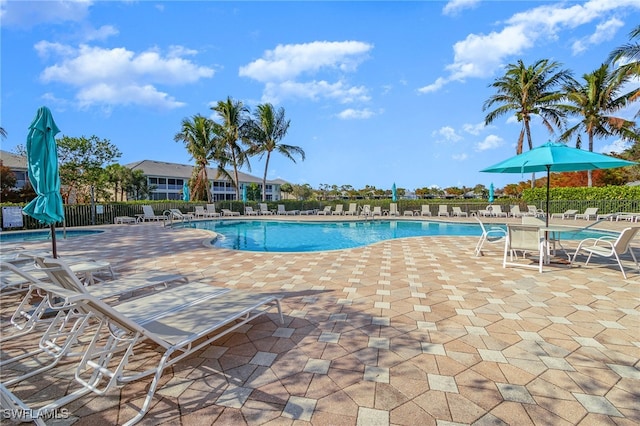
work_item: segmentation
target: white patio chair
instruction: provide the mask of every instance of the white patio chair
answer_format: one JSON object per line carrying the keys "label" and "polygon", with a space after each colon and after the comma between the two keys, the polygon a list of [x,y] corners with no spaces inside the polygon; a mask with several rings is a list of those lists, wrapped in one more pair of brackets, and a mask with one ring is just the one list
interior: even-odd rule
{"label": "white patio chair", "polygon": [[323,210],[318,211],[317,215],[330,215],[331,213],[332,206],[328,205],[324,207]]}
{"label": "white patio chair", "polygon": [[[507,236],[505,242],[503,262],[503,268],[510,266],[514,266],[534,268],[538,269],[540,273],[543,271],[543,265],[545,258],[545,253],[546,247],[543,233],[540,232],[540,228],[535,225],[507,224]],[[538,260],[538,265],[520,262],[515,262],[514,259],[518,257],[518,252],[521,253],[523,260],[529,253],[537,253],[539,257]]]}
{"label": "white patio chair", "polygon": [[343,215],[350,215],[354,216],[357,215],[357,203],[351,203],[349,205],[349,209],[343,213],[345,214]]}
{"label": "white patio chair", "polygon": [[273,215],[273,212],[270,211],[266,203],[259,203],[259,214],[262,215]]}
{"label": "white patio chair", "polygon": [[390,206],[389,212],[389,216],[400,216],[400,214],[398,210],[398,206],[397,203],[391,203]]}
{"label": "white patio chair", "polygon": [[438,217],[443,216],[449,217],[448,207],[447,205],[439,205],[438,212]]}
{"label": "white patio chair", "polygon": [[[427,204],[423,204],[421,207],[421,211],[420,215],[423,216],[432,216],[430,209],[430,206]],[[405,212],[406,214],[406,211]]]}
{"label": "white patio chair", "polygon": [[575,220],[580,219],[591,220],[592,217],[595,220],[597,218],[597,214],[598,208],[586,208],[585,212],[580,214],[576,214],[574,218]]}
{"label": "white patio chair", "polygon": [[215,204],[207,204],[206,207],[207,217],[220,217],[221,215],[221,213],[217,212],[215,208]]}
{"label": "white patio chair", "polygon": [[453,206],[452,209],[452,216],[457,217],[468,217],[468,212],[464,211],[462,211],[460,207],[456,206]]}
{"label": "white patio chair", "polygon": [[332,215],[341,215],[343,214],[343,210],[344,208],[343,204],[337,204],[335,207],[333,213],[332,211]]}
{"label": "white patio chair", "polygon": [[487,229],[484,224],[478,217],[473,217],[479,224],[482,230],[482,234],[475,248],[474,253],[476,257],[483,256],[482,249],[485,243],[499,243],[506,237],[507,233],[505,229],[500,227],[495,226],[491,226]]}
{"label": "white patio chair", "polygon": [[624,279],[628,279],[619,256],[629,252],[639,272],[640,272],[640,266],[631,246],[631,242],[640,229],[640,227],[630,227],[624,229],[617,237],[609,236],[605,236],[598,238],[589,238],[585,239],[580,242],[572,260],[572,264],[581,250],[589,253],[584,265],[587,265],[594,254],[598,256],[610,258],[615,258],[623,275]]}

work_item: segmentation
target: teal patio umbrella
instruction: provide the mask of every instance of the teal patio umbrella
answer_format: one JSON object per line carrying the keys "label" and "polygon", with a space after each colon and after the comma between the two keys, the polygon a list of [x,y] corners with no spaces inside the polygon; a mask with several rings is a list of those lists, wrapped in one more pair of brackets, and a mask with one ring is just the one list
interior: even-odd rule
{"label": "teal patio umbrella", "polygon": [[184,182],[183,185],[183,201],[189,201],[190,199],[190,191],[187,182]]}
{"label": "teal patio umbrella", "polygon": [[489,203],[493,203],[494,199],[494,185],[495,184],[491,183],[489,189],[489,195],[488,199]]}
{"label": "teal patio umbrella", "polygon": [[397,200],[397,190],[396,185],[397,184],[393,183],[392,188],[392,202],[396,202]]}
{"label": "teal patio umbrella", "polygon": [[247,189],[246,185],[243,185],[242,188],[242,202],[245,203],[247,202]]}
{"label": "teal patio umbrella", "polygon": [[64,221],[64,208],[60,191],[61,184],[59,175],[57,147],[55,135],[60,132],[49,109],[43,106],[38,109],[37,114],[29,127],[29,131],[26,143],[28,178],[37,196],[24,207],[23,212],[42,223],[49,225],[51,229],[52,247],[53,258],[57,258],[55,223]]}
{"label": "teal patio umbrella", "polygon": [[549,213],[550,172],[565,172],[615,168],[636,165],[637,163],[601,154],[570,147],[561,143],[550,142],[481,170],[481,172],[498,173],[530,173],[547,171],[546,202],[546,224],[548,227]]}

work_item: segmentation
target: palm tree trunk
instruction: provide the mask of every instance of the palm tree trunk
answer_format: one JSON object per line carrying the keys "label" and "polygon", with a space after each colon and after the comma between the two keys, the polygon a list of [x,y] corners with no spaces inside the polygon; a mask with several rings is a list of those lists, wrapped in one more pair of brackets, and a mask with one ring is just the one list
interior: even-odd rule
{"label": "palm tree trunk", "polygon": [[270,157],[270,150],[267,154],[266,159],[265,168],[263,176],[262,195],[262,201],[265,202],[266,200],[266,184],[267,174]]}
{"label": "palm tree trunk", "polygon": [[[526,132],[529,149],[530,150],[533,148],[531,134],[529,124],[529,122],[526,118],[524,121],[524,127]],[[535,173],[536,172],[532,173],[531,188],[535,188]]]}
{"label": "palm tree trunk", "polygon": [[[588,136],[589,138],[589,151],[592,152],[593,150],[593,132],[589,132]],[[588,187],[592,187],[593,184],[592,179],[592,171],[590,170],[587,171],[588,183]]]}

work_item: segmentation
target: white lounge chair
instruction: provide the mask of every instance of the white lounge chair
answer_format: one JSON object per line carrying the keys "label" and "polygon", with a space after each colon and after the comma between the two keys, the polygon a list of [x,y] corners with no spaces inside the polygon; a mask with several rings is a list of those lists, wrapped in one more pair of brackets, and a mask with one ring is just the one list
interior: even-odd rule
{"label": "white lounge chair", "polygon": [[452,209],[452,216],[457,217],[468,217],[468,213],[464,211],[462,211],[460,207],[456,206],[453,206]]}
{"label": "white lounge chair", "polygon": [[163,220],[163,221],[168,219],[168,216],[164,214],[162,215],[156,215],[151,205],[144,205],[142,206],[143,210],[143,214],[138,216],[140,221],[158,221]]}
{"label": "white lounge chair", "polygon": [[221,215],[225,217],[238,216],[240,216],[240,212],[229,210],[231,209],[221,209]]}
{"label": "white lounge chair", "polygon": [[343,215],[350,215],[354,216],[357,215],[357,203],[351,203],[349,205],[349,209],[343,213],[345,214]]}
{"label": "white lounge chair", "polygon": [[369,204],[364,204],[360,212],[360,215],[364,216],[365,218],[370,217],[372,216],[372,212],[371,207]]}
{"label": "white lounge chair", "polygon": [[476,257],[483,256],[482,249],[485,243],[496,243],[502,241],[506,237],[507,233],[505,229],[497,226],[490,226],[489,228],[485,227],[484,223],[477,217],[473,217],[479,224],[481,228],[482,233],[480,238],[477,243],[475,248],[474,253]]}
{"label": "white lounge chair", "polygon": [[221,213],[216,211],[215,204],[211,203],[212,204],[207,204],[206,207],[207,217],[220,217],[221,215]]}
{"label": "white lounge chair", "polygon": [[640,266],[631,246],[631,242],[640,229],[640,227],[630,227],[625,229],[616,237],[610,236],[606,236],[598,238],[589,238],[585,239],[580,242],[572,260],[572,264],[580,252],[584,251],[589,254],[584,264],[587,265],[594,254],[602,257],[615,258],[623,275],[624,279],[628,279],[621,261],[620,256],[629,251],[639,273],[640,271]]}
{"label": "white lounge chair", "polygon": [[332,215],[341,215],[343,214],[343,210],[344,208],[343,204],[337,204],[335,207],[333,213],[332,211]]}
{"label": "white lounge chair", "polygon": [[563,213],[552,213],[551,218],[569,219],[574,218],[575,218],[575,216],[578,212],[578,210],[567,210]]}
{"label": "white lounge chair", "polygon": [[[427,204],[425,204],[421,206],[421,216],[432,216],[432,214],[430,210],[430,206]],[[405,212],[406,214],[406,211]]]}
{"label": "white lounge chair", "polygon": [[501,206],[502,205],[493,205],[492,207],[491,216],[498,217],[506,217],[508,216],[507,212],[503,212]]}
{"label": "white lounge chair", "polygon": [[244,211],[245,209],[245,215],[250,215],[256,216],[258,215],[258,211],[253,210],[253,207],[249,206],[245,206]]}
{"label": "white lounge chair", "polygon": [[[259,294],[212,286],[204,283],[195,283],[166,290],[116,306],[110,306],[92,295],[75,291],[46,283],[38,283],[33,286],[78,312],[99,320],[92,332],[93,336],[75,370],[75,381],[82,386],[81,390],[64,396],[46,405],[47,410],[54,410],[92,391],[101,396],[112,388],[153,375],[144,401],[136,416],[124,424],[130,425],[140,421],[148,411],[165,369],[200,351],[214,341],[238,329],[254,319],[269,312],[272,308],[276,307],[282,324],[283,319],[278,296]],[[129,364],[131,352],[159,351],[163,354],[157,364]],[[3,404],[10,403],[13,408],[30,407],[26,402],[20,400],[3,386],[1,390]],[[47,274],[65,274],[69,271],[53,259],[44,259],[43,264],[47,269]],[[27,411],[37,416],[43,413],[35,409]]]}
{"label": "white lounge chair", "polygon": [[381,206],[374,206],[372,212],[371,216],[373,217],[378,216],[382,216],[382,213]]}
{"label": "white lounge chair", "polygon": [[398,210],[398,206],[397,203],[391,203],[390,206],[389,212],[389,216],[400,216],[400,214]]}
{"label": "white lounge chair", "polygon": [[442,216],[446,216],[447,217],[450,215],[448,211],[448,206],[446,205],[439,205],[438,210],[438,217]]}
{"label": "white lounge chair", "polygon": [[528,210],[528,215],[536,217],[543,217],[546,215],[545,214],[544,210],[538,208],[534,205],[529,205],[527,206]]}
{"label": "white lounge chair", "polygon": [[510,210],[509,215],[512,217],[517,217],[515,218],[526,216],[524,215],[529,214],[528,212],[526,213],[521,212],[519,205],[512,205],[510,208]]}
{"label": "white lounge chair", "polygon": [[331,213],[332,206],[328,205],[324,207],[323,210],[319,210],[317,214],[320,215],[330,215]]}
{"label": "white lounge chair", "polygon": [[207,216],[207,211],[206,211],[204,206],[195,206],[194,209],[194,217],[197,218],[206,218]]}
{"label": "white lounge chair", "polygon": [[193,219],[195,217],[191,214],[187,213],[183,213],[178,209],[173,208],[175,209],[168,209],[168,210],[164,212],[168,217],[171,220],[189,221]]}
{"label": "white lounge chair", "polygon": [[[534,225],[512,224],[507,224],[507,236],[505,242],[503,262],[503,268],[509,266],[532,267],[538,269],[540,273],[543,271],[543,265],[545,257],[545,252],[546,248],[543,234],[538,226]],[[529,253],[537,253],[539,257],[537,265],[529,263],[519,262],[513,261],[518,255],[518,251],[524,259]]]}
{"label": "white lounge chair", "polygon": [[586,208],[585,212],[580,214],[576,214],[574,218],[575,220],[580,219],[591,220],[592,218],[596,221],[598,208],[592,208],[594,207],[590,208]]}
{"label": "white lounge chair", "polygon": [[285,206],[282,204],[278,204],[277,209],[277,215],[286,215],[287,213]]}
{"label": "white lounge chair", "polygon": [[259,214],[262,215],[273,215],[273,212],[270,211],[266,203],[259,203]]}

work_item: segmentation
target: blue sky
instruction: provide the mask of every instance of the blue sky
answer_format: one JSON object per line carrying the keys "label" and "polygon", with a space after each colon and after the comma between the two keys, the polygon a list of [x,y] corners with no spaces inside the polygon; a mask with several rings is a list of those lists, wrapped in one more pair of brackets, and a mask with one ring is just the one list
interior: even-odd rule
{"label": "blue sky", "polygon": [[[125,164],[145,159],[193,164],[182,143],[173,141],[183,119],[197,114],[212,115],[211,106],[229,96],[252,108],[265,101],[284,108],[292,126],[283,142],[304,148],[307,161],[294,163],[278,154],[270,161],[268,179],[281,178],[295,184],[373,186],[389,190],[392,184],[411,190],[427,186],[445,187],[494,183],[498,188],[530,176],[478,173],[481,169],[513,155],[520,125],[508,116],[484,127],[483,103],[494,93],[488,86],[502,73],[505,65],[521,59],[528,65],[539,59],[557,60],[579,77],[596,69],[614,48],[629,42],[628,34],[640,21],[640,0],[544,1],[479,1],[475,0],[342,2],[85,1],[77,2],[1,0],[1,126],[9,133],[1,148],[10,151],[26,141],[27,128],[41,104],[50,107],[62,135],[76,137],[95,135],[116,145],[123,154],[118,163]],[[621,150],[618,140],[596,140],[594,151],[605,152]],[[535,146],[554,138],[535,121],[532,131]],[[265,162],[254,157],[249,173],[262,177]],[[638,107],[620,114],[631,118]]]}

